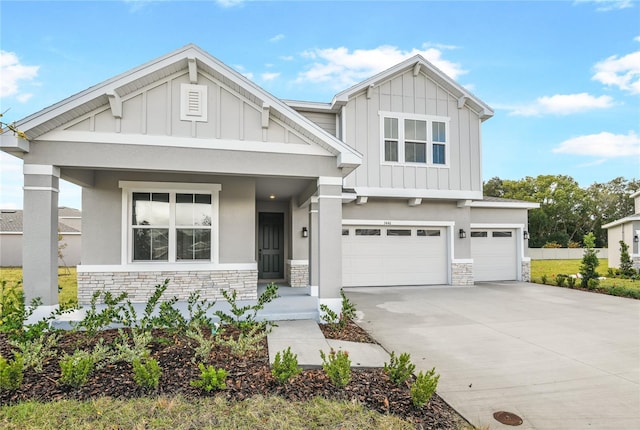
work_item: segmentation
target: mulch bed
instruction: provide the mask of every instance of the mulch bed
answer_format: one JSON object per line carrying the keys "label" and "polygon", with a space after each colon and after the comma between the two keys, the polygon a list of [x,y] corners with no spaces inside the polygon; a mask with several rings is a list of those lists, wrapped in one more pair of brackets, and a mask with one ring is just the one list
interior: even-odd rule
{"label": "mulch bed", "polygon": [[[352,379],[346,387],[337,390],[321,369],[305,370],[285,385],[278,385],[270,373],[266,338],[262,341],[262,350],[239,357],[233,356],[226,347],[217,347],[206,362],[218,368],[225,368],[229,373],[226,390],[208,393],[190,386],[189,382],[199,378],[200,372],[196,364],[191,362],[195,351],[185,336],[172,334],[163,330],[153,330],[154,340],[151,345],[151,356],[157,359],[162,370],[159,387],[151,392],[141,388],[134,382],[132,366],[124,362],[114,363],[92,373],[88,383],[78,388],[69,387],[60,381],[61,373],[57,358],[46,360],[43,373],[38,374],[31,369],[25,371],[22,386],[14,392],[0,391],[0,405],[14,404],[26,400],[35,400],[45,402],[63,399],[87,400],[105,396],[121,399],[126,399],[149,395],[181,395],[186,397],[223,396],[232,401],[240,401],[255,395],[277,395],[292,401],[303,401],[319,396],[329,399],[344,400],[356,400],[366,407],[379,412],[395,414],[415,424],[416,428],[443,429],[456,429],[467,423],[436,394],[424,408],[413,407],[408,386],[396,386],[381,369],[352,369]],[[105,330],[93,339],[80,332],[71,332],[63,334],[57,346],[58,357],[65,352],[70,354],[78,348],[90,350],[98,338],[102,337],[107,345],[118,336],[117,330]],[[349,324],[340,334],[332,333],[328,335],[344,340],[357,341],[371,341],[367,333],[355,324]],[[12,347],[8,344],[6,335],[0,332],[0,353],[4,357],[12,357]],[[239,333],[234,327],[227,327],[222,335],[237,337]]]}

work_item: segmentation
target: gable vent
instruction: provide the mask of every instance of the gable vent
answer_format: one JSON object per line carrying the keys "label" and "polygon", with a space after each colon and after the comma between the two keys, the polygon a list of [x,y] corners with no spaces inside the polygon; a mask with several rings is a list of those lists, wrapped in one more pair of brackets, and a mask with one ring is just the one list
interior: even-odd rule
{"label": "gable vent", "polygon": [[180,119],[184,121],[192,121],[205,122],[208,120],[207,115],[207,86],[203,85],[185,84],[181,84],[181,108]]}

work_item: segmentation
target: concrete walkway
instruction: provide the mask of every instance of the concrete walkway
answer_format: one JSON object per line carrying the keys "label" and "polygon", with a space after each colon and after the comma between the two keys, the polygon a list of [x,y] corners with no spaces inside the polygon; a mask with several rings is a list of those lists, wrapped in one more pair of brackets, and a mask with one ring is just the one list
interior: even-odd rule
{"label": "concrete walkway", "polygon": [[316,321],[312,320],[293,320],[289,321],[275,321],[277,325],[267,337],[270,362],[273,363],[276,353],[291,347],[291,352],[297,354],[298,364],[304,368],[312,368],[321,367],[322,363],[320,350],[328,354],[331,349],[347,351],[353,367],[382,367],[388,359],[388,355],[384,349],[378,345],[362,343],[333,340],[325,338]]}
{"label": "concrete walkway", "polygon": [[346,289],[346,293],[363,315],[359,324],[389,351],[409,352],[418,370],[427,370],[434,366],[441,375],[438,393],[474,425],[494,429],[509,429],[492,418],[495,411],[513,412],[525,420],[517,429],[640,429],[640,301],[528,283],[508,282],[502,283],[482,283],[470,288],[442,287],[379,287]]}

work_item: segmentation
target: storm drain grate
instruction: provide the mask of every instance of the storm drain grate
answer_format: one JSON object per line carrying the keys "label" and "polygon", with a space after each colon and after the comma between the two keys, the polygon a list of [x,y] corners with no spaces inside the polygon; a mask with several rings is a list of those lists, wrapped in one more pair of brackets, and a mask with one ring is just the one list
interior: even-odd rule
{"label": "storm drain grate", "polygon": [[494,419],[503,424],[513,426],[520,426],[523,422],[522,418],[510,412],[502,411],[498,411],[493,414]]}

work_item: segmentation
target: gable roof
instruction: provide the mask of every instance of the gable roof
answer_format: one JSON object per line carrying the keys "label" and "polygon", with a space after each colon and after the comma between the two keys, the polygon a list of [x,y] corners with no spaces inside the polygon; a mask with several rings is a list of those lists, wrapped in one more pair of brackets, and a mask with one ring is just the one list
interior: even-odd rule
{"label": "gable roof", "polygon": [[[0,209],[0,233],[23,233],[23,210],[11,209]],[[82,213],[78,210],[73,208],[61,207],[58,210],[58,216],[63,218],[66,217],[80,217]],[[79,230],[62,222],[58,222],[58,232],[63,233],[79,233]]]}
{"label": "gable roof", "polygon": [[16,122],[16,126],[32,140],[102,106],[109,104],[109,95],[124,96],[180,71],[191,70],[193,66],[213,76],[258,105],[270,107],[270,113],[292,127],[307,138],[338,157],[338,166],[354,168],[361,164],[362,156],[358,152],[327,132],[280,100],[258,86],[238,72],[229,67],[194,44],[190,44],[168,54],[100,83]]}
{"label": "gable roof", "polygon": [[414,76],[422,72],[458,99],[459,106],[465,104],[471,109],[476,112],[483,121],[493,116],[494,112],[493,109],[483,102],[469,91],[457,83],[434,65],[418,54],[388,69],[337,94],[332,100],[331,105],[333,109],[346,103],[350,97],[382,82],[387,80],[396,75],[407,71],[413,69]]}

